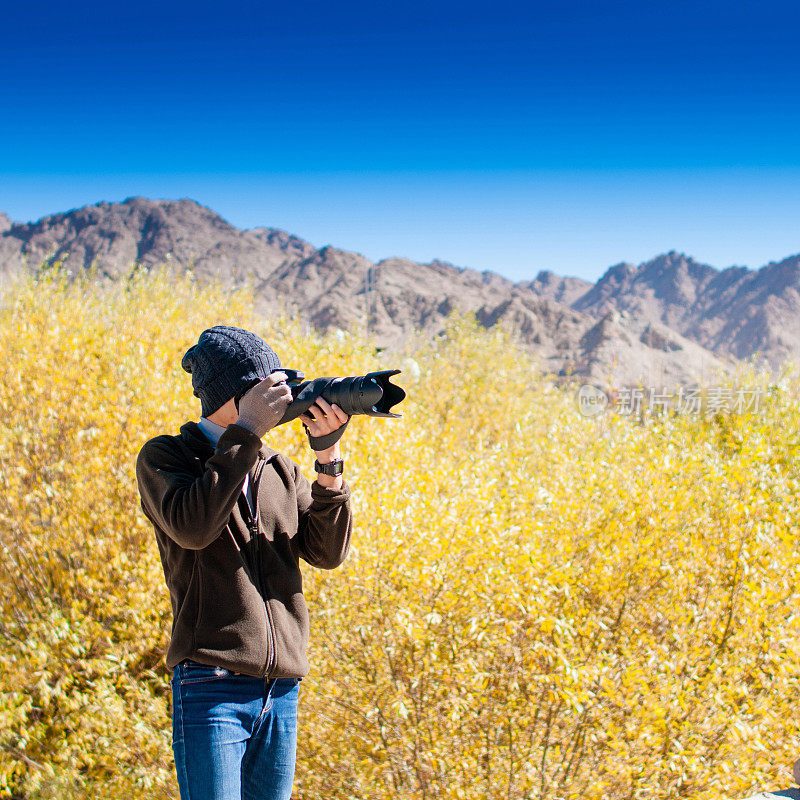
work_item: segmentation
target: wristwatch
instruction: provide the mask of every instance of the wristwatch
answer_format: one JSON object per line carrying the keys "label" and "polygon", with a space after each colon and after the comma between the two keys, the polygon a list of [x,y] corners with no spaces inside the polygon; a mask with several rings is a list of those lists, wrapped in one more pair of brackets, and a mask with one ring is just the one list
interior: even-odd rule
{"label": "wristwatch", "polygon": [[325,464],[320,464],[318,460],[315,459],[314,466],[315,471],[324,474],[334,476],[338,476],[343,474],[343,469],[344,459],[339,458]]}

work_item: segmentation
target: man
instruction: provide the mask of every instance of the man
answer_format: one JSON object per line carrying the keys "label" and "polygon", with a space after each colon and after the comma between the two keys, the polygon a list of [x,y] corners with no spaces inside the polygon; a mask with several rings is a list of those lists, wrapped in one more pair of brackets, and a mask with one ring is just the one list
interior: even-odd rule
{"label": "man", "polygon": [[[191,373],[194,393],[201,401],[201,421],[182,424],[179,435],[158,435],[145,443],[137,456],[136,471],[142,510],[154,526],[173,612],[172,635],[165,662],[172,673],[172,742],[181,800],[289,800],[296,759],[298,685],[309,669],[306,653],[310,622],[303,594],[299,558],[318,568],[332,569],[342,564],[348,552],[352,528],[350,489],[343,479],[339,440],[349,418],[342,410],[321,398],[301,416],[321,474],[310,484],[295,462],[261,442],[263,437],[280,421],[293,399],[277,355],[261,338],[243,329],[218,325],[204,331],[182,359],[182,368]],[[261,381],[245,392],[256,378]]]}

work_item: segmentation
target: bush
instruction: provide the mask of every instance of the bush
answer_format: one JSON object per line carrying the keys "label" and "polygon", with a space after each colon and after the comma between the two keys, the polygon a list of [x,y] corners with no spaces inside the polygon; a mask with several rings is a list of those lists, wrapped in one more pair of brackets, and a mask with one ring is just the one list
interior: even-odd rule
{"label": "bush", "polygon": [[[205,327],[222,323],[253,329],[270,343],[286,365],[316,375],[354,375],[416,359],[420,377],[398,376],[408,392],[400,421],[354,417],[342,442],[356,518],[351,555],[332,573],[303,568],[312,618],[311,673],[301,685],[300,734],[295,796],[304,800],[358,798],[604,798],[741,796],[767,785],[786,785],[797,750],[798,634],[798,384],[787,377],[774,383],[756,414],[660,417],[639,425],[614,414],[590,421],[577,413],[573,394],[550,383],[504,330],[481,330],[472,317],[452,314],[444,336],[383,358],[353,331],[320,337],[288,318],[255,321],[249,294],[152,269],[103,286],[92,271],[75,278],[56,265],[5,289],[0,310],[0,482],[0,638],[0,798],[178,798],[172,763],[169,679],[164,660],[172,618],[152,528],[140,510],[133,466],[142,442],[200,415],[180,358]],[[312,455],[299,422],[274,429],[268,440],[311,473]],[[738,380],[764,380],[743,371]]]}

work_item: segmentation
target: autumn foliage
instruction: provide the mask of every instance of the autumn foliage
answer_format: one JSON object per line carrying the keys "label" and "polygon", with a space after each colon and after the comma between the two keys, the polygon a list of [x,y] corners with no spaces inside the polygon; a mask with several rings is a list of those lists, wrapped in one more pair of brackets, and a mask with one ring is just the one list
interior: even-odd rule
{"label": "autumn foliage", "polygon": [[[144,440],[199,417],[199,403],[179,359],[204,328],[221,323],[253,329],[267,340],[286,365],[319,375],[351,375],[397,366],[407,395],[399,421],[354,417],[342,442],[356,519],[350,558],[332,573],[303,567],[311,615],[311,674],[301,683],[299,752],[294,795],[302,800],[597,798],[737,797],[790,784],[790,764],[800,753],[800,572],[797,542],[800,531],[798,382],[787,372],[769,379],[743,370],[736,380],[759,384],[765,392],[758,410],[743,414],[667,415],[636,421],[609,413],[590,420],[577,413],[574,391],[555,387],[503,330],[483,331],[470,316],[452,315],[444,337],[408,343],[405,353],[380,355],[354,330],[319,336],[292,319],[255,320],[249,294],[156,271],[137,271],[126,282],[101,283],[98,275],[68,276],[57,266],[4,288],[0,310],[0,799],[178,798],[172,758],[169,678],[164,661],[172,616],[153,530],[139,509],[134,460]],[[313,458],[299,421],[271,431],[268,443],[298,461],[311,477]]]}

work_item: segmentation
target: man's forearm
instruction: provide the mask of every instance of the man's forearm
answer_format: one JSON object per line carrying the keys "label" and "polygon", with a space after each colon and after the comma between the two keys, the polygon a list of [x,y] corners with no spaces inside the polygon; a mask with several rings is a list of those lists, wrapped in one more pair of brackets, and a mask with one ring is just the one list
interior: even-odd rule
{"label": "man's forearm", "polygon": [[[320,464],[324,464],[329,463],[336,459],[341,458],[340,449],[340,442],[336,441],[331,447],[321,451],[314,451],[316,458]],[[333,476],[322,473],[317,473],[316,481],[321,486],[334,489],[341,489],[343,484],[343,478],[341,475],[337,476]]]}
{"label": "man's forearm", "polygon": [[136,474],[142,509],[147,517],[180,546],[187,549],[202,549],[215,540],[223,530],[240,493],[246,475],[257,461],[260,440],[256,434],[238,425],[229,425],[218,441],[213,455],[207,459],[204,474],[200,476],[193,475],[190,467],[186,466],[184,454],[173,447],[165,437],[155,437],[144,444],[136,459]]}

